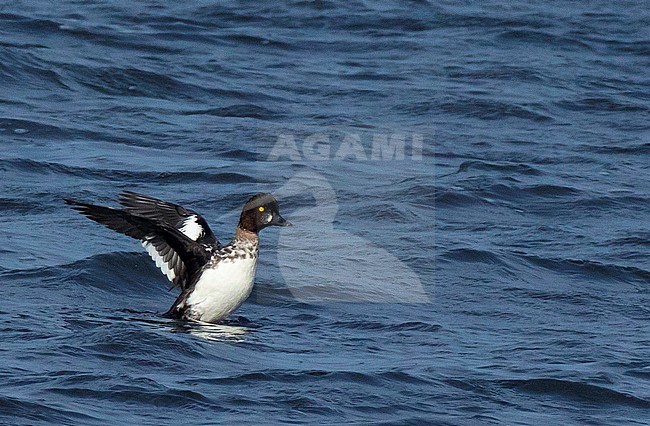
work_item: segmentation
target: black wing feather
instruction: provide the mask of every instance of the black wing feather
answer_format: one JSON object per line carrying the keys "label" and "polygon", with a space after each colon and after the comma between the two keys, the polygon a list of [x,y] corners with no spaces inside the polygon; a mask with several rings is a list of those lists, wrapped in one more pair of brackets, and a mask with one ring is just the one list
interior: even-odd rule
{"label": "black wing feather", "polygon": [[148,196],[130,191],[125,191],[120,194],[119,203],[125,207],[125,210],[136,215],[147,218],[166,223],[179,230],[184,226],[186,220],[195,215],[197,223],[202,227],[203,231],[196,241],[209,246],[215,246],[220,247],[220,244],[203,217],[194,211],[173,203],[171,203]]}
{"label": "black wing feather", "polygon": [[66,203],[89,218],[113,230],[144,242],[152,244],[162,258],[167,261],[177,258],[181,261],[173,263],[178,283],[173,282],[183,290],[188,286],[191,277],[195,276],[210,259],[211,255],[203,244],[193,241],[180,231],[167,223],[149,218],[136,215],[128,211],[85,203],[65,198]]}

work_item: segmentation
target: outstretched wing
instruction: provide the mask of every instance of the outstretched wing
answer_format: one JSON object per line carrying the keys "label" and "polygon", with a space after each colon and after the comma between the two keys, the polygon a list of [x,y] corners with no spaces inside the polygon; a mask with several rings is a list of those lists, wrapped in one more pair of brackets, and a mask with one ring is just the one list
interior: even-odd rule
{"label": "outstretched wing", "polygon": [[220,249],[220,244],[203,217],[194,211],[185,208],[179,205],[160,200],[152,197],[130,191],[125,191],[120,194],[119,203],[123,205],[126,211],[139,216],[165,223],[175,228],[180,231],[192,240],[210,247],[215,246]]}
{"label": "outstretched wing", "polygon": [[[204,245],[207,250],[220,249],[221,245],[202,216],[195,212],[182,206],[130,191],[125,191],[120,194],[119,202],[124,206],[126,211],[135,215],[161,222],[173,227],[184,234],[192,240]],[[166,248],[157,238],[141,242],[143,246],[157,265],[173,284],[172,288],[177,287],[182,287],[180,277],[185,276],[184,266],[182,262],[178,262],[177,255]]]}
{"label": "outstretched wing", "polygon": [[141,241],[153,257],[152,251],[161,262],[157,264],[173,283],[183,290],[189,285],[190,277],[195,276],[209,260],[211,255],[204,245],[193,240],[170,224],[153,219],[136,215],[126,210],[122,210],[66,199],[65,202],[89,218],[111,229]]}

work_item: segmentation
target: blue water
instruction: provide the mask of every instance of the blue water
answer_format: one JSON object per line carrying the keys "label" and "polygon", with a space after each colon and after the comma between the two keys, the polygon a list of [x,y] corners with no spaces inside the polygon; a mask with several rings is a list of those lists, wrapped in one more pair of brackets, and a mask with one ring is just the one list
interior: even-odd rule
{"label": "blue water", "polygon": [[[214,2],[33,1],[8,1],[0,5],[0,255],[0,423],[15,424],[341,423],[432,424],[647,424],[650,420],[650,17],[646,2],[484,2],[370,1]],[[62,203],[64,196],[112,205],[120,191],[128,189],[180,203],[203,213],[222,242],[230,240],[242,202],[258,191],[273,191],[294,228],[264,230],[254,294],[226,324],[215,326],[184,324],[159,317],[177,296],[137,243],[83,218]]]}

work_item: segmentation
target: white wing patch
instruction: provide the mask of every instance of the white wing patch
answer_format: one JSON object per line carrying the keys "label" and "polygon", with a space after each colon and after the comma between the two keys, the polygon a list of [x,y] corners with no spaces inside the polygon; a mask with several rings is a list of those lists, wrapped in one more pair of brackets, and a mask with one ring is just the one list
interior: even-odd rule
{"label": "white wing patch", "polygon": [[198,223],[197,219],[198,219],[197,215],[191,215],[183,222],[183,226],[180,229],[181,232],[194,241],[195,241],[202,235],[204,231],[202,226]]}
{"label": "white wing patch", "polygon": [[[170,259],[166,262],[163,257],[156,249],[154,245],[149,240],[154,237],[150,236],[140,243],[146,249],[150,256],[154,261],[156,265],[167,278],[172,282],[177,278],[174,267],[180,260],[177,253],[173,253]],[[185,219],[179,230],[189,238],[195,241],[204,234],[204,229],[198,222],[198,215],[191,215]],[[182,276],[182,265],[181,267],[180,273]]]}
{"label": "white wing patch", "polygon": [[150,256],[155,262],[156,266],[161,269],[162,273],[167,276],[168,279],[173,282],[175,275],[172,262],[174,258],[170,259],[169,263],[164,261],[162,256],[159,254],[155,248],[149,241],[146,240],[142,242],[142,246],[146,249]]}

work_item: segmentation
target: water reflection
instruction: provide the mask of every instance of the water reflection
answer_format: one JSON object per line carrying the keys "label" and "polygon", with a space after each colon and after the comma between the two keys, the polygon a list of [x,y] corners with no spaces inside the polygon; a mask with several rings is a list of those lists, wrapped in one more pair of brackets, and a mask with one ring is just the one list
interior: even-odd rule
{"label": "water reflection", "polygon": [[171,331],[177,333],[187,333],[205,340],[226,342],[245,342],[247,335],[255,331],[255,326],[247,320],[236,319],[217,324],[193,322],[175,322]]}

